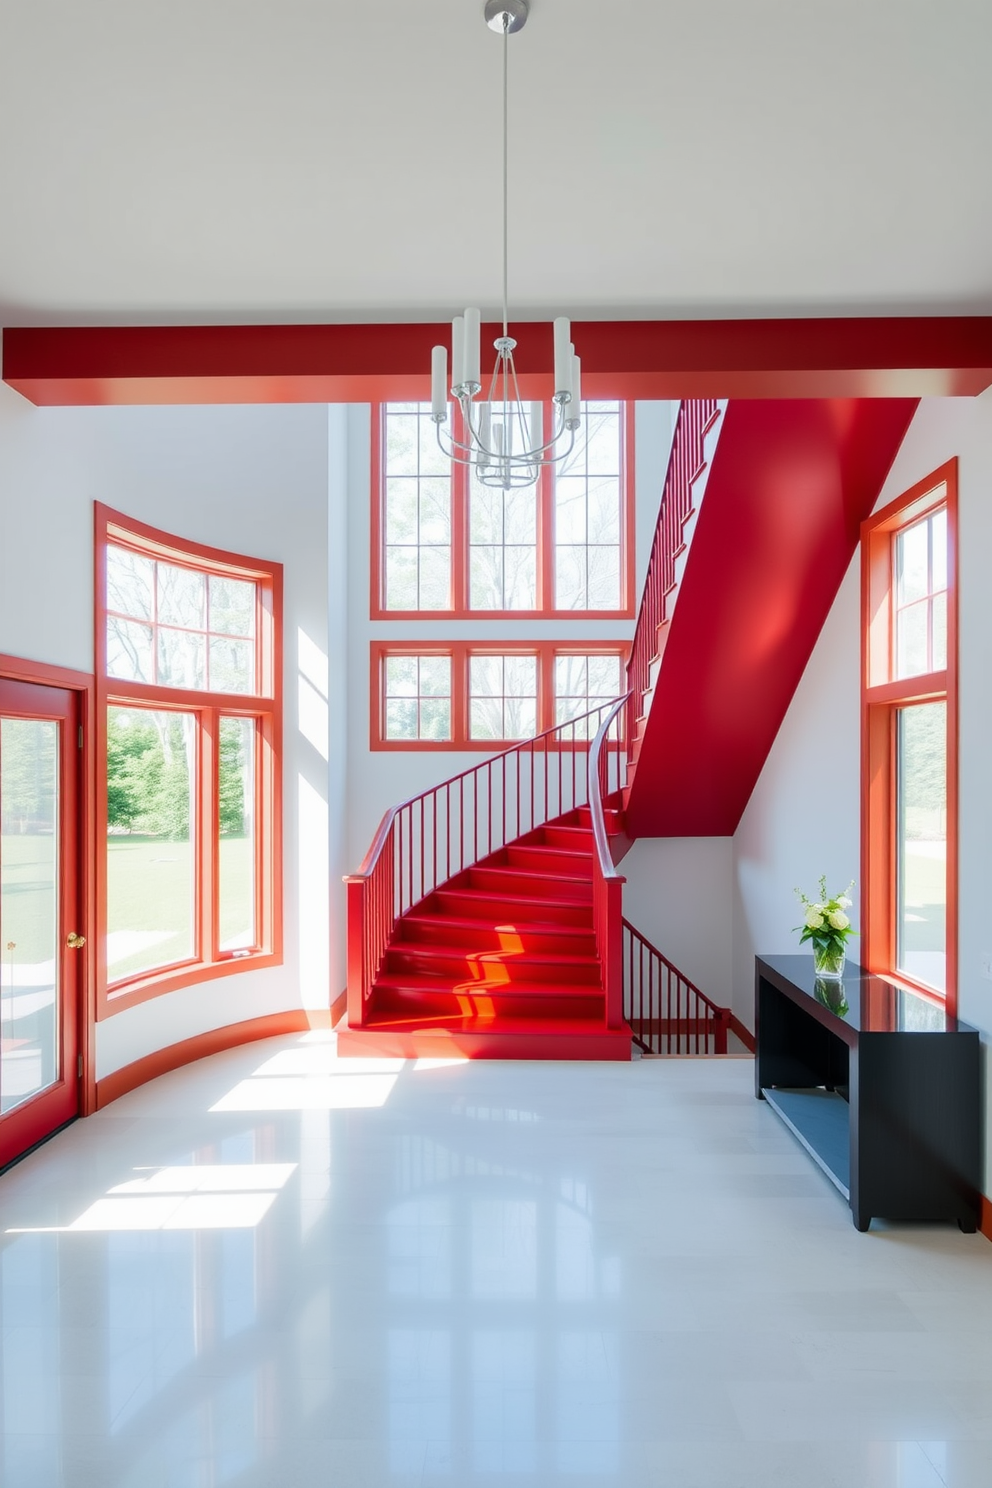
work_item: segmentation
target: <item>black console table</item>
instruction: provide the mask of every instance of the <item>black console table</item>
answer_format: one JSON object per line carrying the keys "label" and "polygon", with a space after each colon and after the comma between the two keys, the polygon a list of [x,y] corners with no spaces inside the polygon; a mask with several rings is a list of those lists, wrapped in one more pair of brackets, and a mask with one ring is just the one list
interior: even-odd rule
{"label": "black console table", "polygon": [[757,957],[755,986],[756,1096],[766,1100],[849,1202],[857,1230],[868,1230],[872,1217],[913,1220],[956,1220],[963,1231],[974,1232],[979,1220],[980,1148],[980,1052],[978,1031],[946,1015],[938,1003],[849,964],[841,982],[815,978],[810,955]]}

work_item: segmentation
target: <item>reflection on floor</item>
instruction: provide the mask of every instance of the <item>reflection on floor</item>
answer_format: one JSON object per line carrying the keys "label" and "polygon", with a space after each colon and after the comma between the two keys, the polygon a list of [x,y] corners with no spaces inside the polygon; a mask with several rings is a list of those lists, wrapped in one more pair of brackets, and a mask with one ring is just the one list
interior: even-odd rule
{"label": "reflection on floor", "polygon": [[992,1475],[992,1247],[947,1227],[878,1226],[858,1236],[841,1199],[752,1092],[748,1059],[591,1064],[336,1060],[332,1035],[310,1034],[235,1050],[169,1076],[73,1127],[0,1179],[3,1431],[0,1479],[6,1488],[462,1488],[509,1483],[544,1488],[988,1488]]}

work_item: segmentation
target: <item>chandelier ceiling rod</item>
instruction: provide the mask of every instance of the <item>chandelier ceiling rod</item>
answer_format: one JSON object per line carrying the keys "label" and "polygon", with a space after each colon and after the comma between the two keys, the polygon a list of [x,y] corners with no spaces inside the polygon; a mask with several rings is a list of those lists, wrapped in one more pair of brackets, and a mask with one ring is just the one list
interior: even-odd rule
{"label": "chandelier ceiling rod", "polygon": [[562,462],[572,452],[581,419],[581,366],[570,339],[570,322],[565,316],[554,321],[554,430],[545,441],[540,404],[528,414],[521,399],[513,354],[517,343],[509,334],[508,285],[509,146],[508,141],[508,37],[526,24],[529,8],[528,0],[487,0],[484,13],[488,26],[503,35],[503,123],[502,334],[495,342],[496,359],[487,401],[474,404],[482,389],[480,357],[481,314],[478,309],[468,309],[452,322],[452,359],[450,396],[460,405],[461,421],[459,432],[441,430],[448,420],[448,364],[446,347],[435,346],[432,353],[432,414],[439,447],[450,459],[473,468],[479,482],[505,490],[536,484],[542,467]]}

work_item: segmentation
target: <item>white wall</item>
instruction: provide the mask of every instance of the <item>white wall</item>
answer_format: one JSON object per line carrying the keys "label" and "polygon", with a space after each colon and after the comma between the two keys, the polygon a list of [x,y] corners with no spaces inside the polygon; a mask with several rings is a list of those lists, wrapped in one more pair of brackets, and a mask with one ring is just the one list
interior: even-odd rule
{"label": "white wall", "polygon": [[[104,1021],[97,1028],[97,1073],[99,1078],[157,1048],[233,1022],[286,1009],[328,1007],[328,837],[332,821],[335,869],[343,864],[341,722],[339,709],[328,722],[328,556],[337,580],[332,599],[330,674],[340,689],[346,654],[347,615],[341,575],[343,503],[335,509],[336,548],[328,545],[329,425],[324,406],[37,409],[0,384],[0,652],[91,672],[93,668],[93,505],[94,499],[182,537],[282,562],[285,566],[284,967],[233,975],[135,1007]],[[336,920],[332,987],[343,988],[341,925]],[[328,729],[336,748],[332,795],[329,790]],[[340,494],[340,454],[333,473]]]}
{"label": "white wall", "polygon": [[645,838],[638,840],[619,866],[627,880],[624,890],[624,916],[706,995],[722,1005],[730,1005],[732,973],[732,921],[728,909],[731,902],[733,839],[727,838],[659,839]]}
{"label": "white wall", "polygon": [[[859,555],[854,556],[733,838],[732,915],[734,927],[732,1008],[749,1027],[753,1025],[754,954],[792,953],[798,948],[794,927],[802,921],[795,886],[813,896],[820,874],[826,875],[830,892],[840,892],[860,872],[860,618]],[[858,941],[853,942],[851,955],[856,958]]]}
{"label": "white wall", "polygon": [[[754,952],[794,952],[798,919],[790,892],[794,882],[811,889],[820,872],[826,872],[832,889],[858,873],[860,860],[859,687],[859,553],[843,584],[734,839],[734,1007],[751,1025]],[[877,503],[882,507],[956,455],[959,462],[959,1016],[982,1032],[987,1091],[992,1024],[992,983],[981,975],[982,958],[992,954],[992,773],[988,765],[992,729],[992,513],[992,391],[976,399],[929,399],[920,404]],[[992,1102],[987,1098],[985,1192],[992,1193]],[[823,782],[833,782],[830,810],[820,810],[816,800]]]}

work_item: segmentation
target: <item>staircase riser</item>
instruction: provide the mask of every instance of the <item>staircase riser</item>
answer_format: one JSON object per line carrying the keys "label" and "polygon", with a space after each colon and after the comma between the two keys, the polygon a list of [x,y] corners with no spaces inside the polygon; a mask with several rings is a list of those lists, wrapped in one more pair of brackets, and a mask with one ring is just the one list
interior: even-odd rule
{"label": "staircase riser", "polygon": [[583,1061],[631,1061],[631,1040],[629,1032],[623,1031],[584,1035],[562,1034],[550,1029],[524,1033],[430,1031],[398,1032],[391,1030],[345,1029],[338,1034],[337,1053],[345,1057],[514,1059]]}
{"label": "staircase riser", "polygon": [[497,894],[509,894],[530,897],[549,898],[592,904],[592,883],[575,883],[563,878],[552,875],[545,877],[518,873],[512,870],[474,868],[469,871],[469,883],[472,888]]}
{"label": "staircase riser", "polygon": [[479,952],[497,951],[510,949],[543,954],[561,953],[570,956],[595,956],[595,940],[591,932],[579,931],[572,934],[550,930],[539,931],[525,928],[502,931],[495,927],[485,930],[466,929],[461,931],[451,922],[432,927],[428,917],[416,921],[406,920],[399,922],[400,939],[393,943],[399,949],[407,946],[432,945],[457,946]]}
{"label": "staircase riser", "polygon": [[522,957],[518,960],[513,958],[480,959],[478,954],[460,955],[456,952],[449,955],[420,953],[415,948],[403,947],[394,944],[387,952],[386,969],[390,972],[451,978],[466,982],[476,979],[512,982],[517,981],[558,983],[563,982],[599,985],[600,970],[599,961],[591,957],[586,964],[569,961],[565,963],[534,962]]}
{"label": "staircase riser", "polygon": [[542,841],[549,847],[592,853],[594,844],[592,831],[576,827],[572,828],[562,827],[544,827]]}
{"label": "staircase riser", "polygon": [[495,922],[512,924],[516,921],[525,924],[529,921],[547,921],[552,918],[559,923],[592,928],[592,906],[577,903],[562,905],[550,910],[548,904],[536,899],[528,900],[505,899],[495,894],[475,895],[443,890],[436,895],[442,912],[455,916],[460,915],[475,919],[485,910]]}
{"label": "staircase riser", "polygon": [[379,1017],[405,1017],[419,1021],[475,1016],[483,1020],[494,1017],[526,1018],[549,1026],[557,1020],[602,1019],[605,1015],[602,995],[546,997],[537,995],[517,996],[502,994],[497,998],[451,994],[447,996],[435,993],[428,995],[391,989],[387,992],[377,989],[373,992],[372,1021]]}
{"label": "staircase riser", "polygon": [[520,868],[528,872],[576,877],[591,877],[592,867],[592,854],[560,852],[549,847],[513,846],[506,850],[507,866]]}

